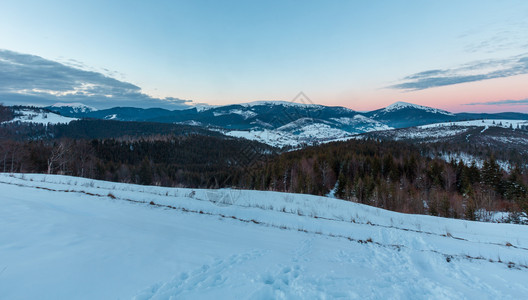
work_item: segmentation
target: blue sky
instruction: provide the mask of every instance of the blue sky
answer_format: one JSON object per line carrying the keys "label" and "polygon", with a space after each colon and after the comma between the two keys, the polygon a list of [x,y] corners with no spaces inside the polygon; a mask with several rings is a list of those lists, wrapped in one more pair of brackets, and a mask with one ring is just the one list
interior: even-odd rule
{"label": "blue sky", "polygon": [[[360,110],[376,109],[396,101],[406,101],[458,111],[528,111],[528,1],[194,1],[20,1],[4,1],[0,13],[0,48],[23,54],[31,54],[72,67],[112,77],[116,81],[106,80],[104,94],[99,95],[92,88],[83,101],[99,107],[122,105],[178,107],[187,102],[176,99],[192,100],[196,103],[223,104],[265,100],[289,100],[302,91],[316,103],[345,106]],[[72,84],[58,84],[43,90],[39,87],[39,97],[52,90],[71,88],[61,95],[71,95]],[[90,84],[102,84],[93,77],[72,72],[81,77],[67,76],[68,80],[78,84],[90,77]],[[115,97],[107,97],[112,90],[110,81],[118,85]],[[12,73],[4,76],[13,82],[19,82]],[[124,93],[120,88],[127,84],[134,87]],[[28,68],[38,73],[40,78],[44,71]],[[26,91],[36,88],[30,85]]]}

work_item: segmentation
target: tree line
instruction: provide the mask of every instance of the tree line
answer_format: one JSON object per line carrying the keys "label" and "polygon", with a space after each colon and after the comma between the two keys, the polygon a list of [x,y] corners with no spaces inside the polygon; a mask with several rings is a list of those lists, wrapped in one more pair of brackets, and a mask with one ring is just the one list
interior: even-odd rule
{"label": "tree line", "polygon": [[251,170],[250,182],[244,182],[247,188],[319,195],[331,194],[338,198],[401,212],[424,214],[456,218],[477,219],[482,211],[491,211],[528,212],[528,176],[519,168],[515,167],[509,172],[503,171],[492,155],[485,161],[482,168],[478,168],[475,164],[467,165],[460,161],[446,161],[424,155],[419,147],[406,143],[390,141],[360,140],[353,140],[345,142],[338,142],[286,153],[272,159]]}

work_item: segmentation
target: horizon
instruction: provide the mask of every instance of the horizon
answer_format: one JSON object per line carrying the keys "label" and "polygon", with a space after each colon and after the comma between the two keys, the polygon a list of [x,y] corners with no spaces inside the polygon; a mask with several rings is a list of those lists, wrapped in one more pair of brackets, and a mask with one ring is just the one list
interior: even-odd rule
{"label": "horizon", "polygon": [[[403,101],[396,101],[386,106],[369,110],[358,110],[348,107],[336,105],[326,105],[315,103],[298,103],[280,100],[255,100],[257,101],[214,105],[201,103],[194,105],[191,104],[177,109],[172,109],[169,107],[146,107],[124,106],[116,106],[104,108],[98,108],[78,102],[58,102],[53,104],[29,105],[27,106],[32,106],[40,108],[70,106],[83,106],[97,110],[102,110],[116,108],[124,108],[129,107],[131,108],[154,109],[181,110],[198,108],[203,107],[213,107],[211,108],[237,105],[246,105],[262,103],[263,104],[269,103],[284,104],[316,105],[315,106],[319,105],[329,107],[338,107],[350,109],[358,113],[366,113],[387,108],[396,104],[407,104],[415,106],[422,106],[428,108],[439,109],[436,107],[430,106],[426,106],[414,103]],[[488,113],[490,112],[476,111],[464,111],[456,112],[445,110],[446,112],[458,114],[461,113]],[[521,113],[528,114],[528,113],[511,111],[496,111],[489,114],[512,113]]]}
{"label": "horizon", "polygon": [[479,1],[428,3],[409,1],[394,3],[333,3],[278,1],[266,3],[183,1],[156,4],[119,2],[109,4],[101,1],[65,5],[57,1],[46,3],[30,1],[5,4],[0,15],[0,57],[0,101],[8,105],[51,105],[58,102],[78,102],[101,109],[122,106],[176,109],[190,108],[194,105],[223,105],[265,101],[292,101],[298,93],[304,92],[314,104],[346,107],[360,112],[379,109],[399,101],[437,108],[456,113],[463,112],[528,112],[528,22],[525,17],[528,13],[528,3],[515,0],[501,2]]}

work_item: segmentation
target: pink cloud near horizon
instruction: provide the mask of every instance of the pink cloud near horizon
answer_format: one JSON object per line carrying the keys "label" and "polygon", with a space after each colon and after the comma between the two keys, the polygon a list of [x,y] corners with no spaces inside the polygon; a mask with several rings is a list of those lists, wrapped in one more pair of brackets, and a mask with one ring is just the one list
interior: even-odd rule
{"label": "pink cloud near horizon", "polygon": [[522,100],[528,98],[528,74],[499,78],[432,88],[414,91],[407,91],[387,89],[382,89],[364,93],[359,92],[355,93],[348,92],[337,96],[333,101],[329,101],[328,105],[336,105],[343,106],[360,111],[365,111],[378,109],[391,104],[397,101],[401,101],[438,108],[453,112],[519,112],[528,113],[528,104],[487,104],[469,105],[472,103],[478,103],[495,102],[505,100]]}

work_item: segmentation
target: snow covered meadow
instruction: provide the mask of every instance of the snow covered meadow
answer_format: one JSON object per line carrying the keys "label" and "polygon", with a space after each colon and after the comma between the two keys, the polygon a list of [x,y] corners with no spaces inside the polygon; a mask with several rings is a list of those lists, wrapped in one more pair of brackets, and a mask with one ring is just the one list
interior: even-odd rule
{"label": "snow covered meadow", "polygon": [[484,223],[416,215],[407,215],[335,199],[306,195],[240,190],[209,190],[153,187],[108,182],[56,175],[24,174],[0,174],[0,299],[208,299],[212,298],[271,299],[330,299],[334,298],[401,299],[521,299],[528,295],[528,226]]}
{"label": "snow covered meadow", "polygon": [[36,109],[21,109],[16,111],[19,115],[12,120],[7,122],[34,123],[47,125],[48,124],[66,124],[72,121],[77,120],[77,118],[73,118],[65,117],[55,113],[43,111]]}

